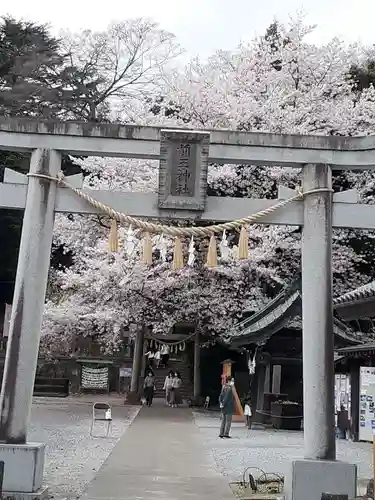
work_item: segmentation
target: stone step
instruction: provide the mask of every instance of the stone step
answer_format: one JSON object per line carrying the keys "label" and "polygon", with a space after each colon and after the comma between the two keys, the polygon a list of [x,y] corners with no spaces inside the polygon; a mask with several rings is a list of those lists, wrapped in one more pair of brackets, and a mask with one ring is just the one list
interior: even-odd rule
{"label": "stone step", "polygon": [[[163,390],[156,390],[154,394],[154,397],[160,398],[164,398],[165,396],[165,391]],[[187,399],[185,398],[191,397],[191,392],[189,391],[181,391],[180,393],[182,398]]]}
{"label": "stone step", "polygon": [[68,394],[64,393],[50,392],[38,391],[34,391],[33,396],[34,397],[39,397],[58,398],[63,398],[68,397]]}
{"label": "stone step", "polygon": [[250,493],[248,494],[244,493],[244,496],[240,496],[242,500],[285,500],[285,495],[280,493],[280,494],[259,493]]}
{"label": "stone step", "polygon": [[[167,368],[161,367],[153,369],[155,376],[155,381],[156,389],[154,395],[155,398],[159,399],[165,399],[165,392],[163,388],[166,376],[167,376],[170,370],[175,370],[179,372],[182,379],[181,395],[182,399],[187,400],[192,394],[192,384],[190,380],[191,375],[191,371],[189,367],[184,360],[178,359],[169,359],[169,365]],[[142,388],[143,384],[144,377],[141,377],[140,385]]]}

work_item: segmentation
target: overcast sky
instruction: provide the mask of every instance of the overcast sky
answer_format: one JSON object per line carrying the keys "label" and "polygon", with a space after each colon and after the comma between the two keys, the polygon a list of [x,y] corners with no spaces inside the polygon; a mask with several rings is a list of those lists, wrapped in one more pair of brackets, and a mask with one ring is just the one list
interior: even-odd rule
{"label": "overcast sky", "polygon": [[235,47],[239,41],[248,39],[255,35],[263,34],[265,29],[275,17],[286,22],[289,16],[302,9],[308,14],[308,23],[319,25],[313,39],[324,42],[336,35],[348,41],[360,40],[369,44],[375,43],[374,21],[375,17],[375,0],[214,0],[107,0],[103,1],[87,0],[65,0],[58,2],[47,0],[6,0],[0,3],[0,15],[9,14],[17,18],[50,23],[57,33],[62,27],[76,30],[89,28],[94,30],[103,29],[112,21],[133,17],[150,17],[158,21],[163,28],[173,32],[190,55],[198,54],[205,56],[219,48],[228,49]]}

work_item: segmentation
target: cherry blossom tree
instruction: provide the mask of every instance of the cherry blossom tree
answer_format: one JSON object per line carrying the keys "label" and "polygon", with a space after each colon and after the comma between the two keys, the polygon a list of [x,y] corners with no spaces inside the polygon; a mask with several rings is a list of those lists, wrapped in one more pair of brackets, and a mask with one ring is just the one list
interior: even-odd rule
{"label": "cherry blossom tree", "polygon": [[192,322],[205,338],[226,333],[242,315],[243,310],[254,311],[265,305],[267,284],[278,286],[270,273],[247,263],[232,262],[213,269],[207,269],[201,265],[179,271],[172,271],[169,263],[164,263],[156,258],[154,266],[149,267],[141,262],[138,247],[131,257],[122,252],[118,254],[109,254],[106,246],[101,239],[96,246],[88,250],[78,266],[57,274],[59,293],[46,304],[43,332],[44,345],[55,352],[71,352],[76,336],[93,337],[109,352],[117,349],[122,341],[124,331],[134,324],[152,327],[154,333],[168,333],[177,322]]}
{"label": "cherry blossom tree", "polygon": [[[98,217],[75,216],[58,216],[55,231],[55,242],[73,252],[73,267],[55,274],[50,300],[47,304],[44,328],[45,338],[61,348],[64,338],[70,347],[73,335],[98,335],[108,350],[114,350],[121,340],[122,330],[132,323],[152,325],[155,331],[165,333],[178,321],[195,321],[206,335],[220,335],[238,320],[244,311],[255,311],[268,300],[270,283],[277,287],[287,284],[300,272],[301,232],[299,228],[283,226],[250,226],[249,231],[249,262],[240,264],[232,260],[221,264],[217,269],[206,269],[203,264],[207,242],[197,242],[198,258],[195,267],[173,273],[170,264],[173,241],[168,241],[167,263],[157,255],[157,240],[153,239],[155,263],[150,269],[141,263],[139,249],[132,255],[108,255],[107,245],[109,221]],[[337,39],[319,47],[307,41],[313,29],[299,15],[286,26],[278,25],[275,35],[258,38],[231,51],[219,51],[205,62],[195,59],[182,70],[164,72],[162,99],[157,99],[157,107],[150,105],[150,100],[125,99],[127,90],[119,94],[123,119],[133,123],[206,128],[220,127],[250,131],[328,135],[367,135],[375,132],[375,89],[371,86],[358,93],[349,76],[350,68],[369,57],[367,49],[357,45],[348,47]],[[211,165],[209,172],[209,195],[277,198],[277,187],[282,184],[293,188],[301,182],[301,170],[276,166]],[[334,290],[336,295],[374,279],[374,235],[372,231],[336,230],[334,234],[333,251]],[[155,191],[157,186],[157,164],[148,161],[88,158],[79,162],[86,174],[85,187],[111,190]],[[374,203],[375,179],[373,173],[337,172],[334,176],[335,191],[356,187],[364,203]],[[229,241],[234,244],[239,235],[229,234]],[[120,238],[124,242],[126,228],[120,228]],[[269,287],[259,286],[259,279]]]}
{"label": "cherry blossom tree", "polygon": [[[187,120],[192,126],[209,128],[220,127],[265,132],[329,135],[366,135],[374,133],[375,119],[374,97],[375,92],[372,86],[358,93],[348,75],[352,66],[369,59],[369,50],[357,44],[348,47],[336,38],[321,47],[308,42],[308,37],[315,27],[306,25],[303,16],[298,15],[286,26],[277,23],[272,36],[257,38],[233,51],[219,51],[206,62],[195,59],[185,68],[185,72],[175,72],[168,81],[169,97],[178,106],[181,123]],[[255,166],[225,166],[218,166],[211,176],[210,194],[222,196],[259,197],[276,198],[277,186],[283,184],[292,188],[301,182],[299,169]],[[375,253],[369,250],[374,237],[371,231],[352,231],[336,230],[334,240],[334,279],[335,293],[339,294],[350,288],[354,288],[374,278]],[[268,242],[265,261],[287,279],[300,267],[300,232],[293,228],[269,228],[264,226],[250,231],[250,244],[255,244],[258,252],[263,250],[262,241]],[[334,188],[338,191],[355,187],[359,190],[362,202],[372,203],[374,196],[374,175],[370,173],[337,172],[334,176]]]}

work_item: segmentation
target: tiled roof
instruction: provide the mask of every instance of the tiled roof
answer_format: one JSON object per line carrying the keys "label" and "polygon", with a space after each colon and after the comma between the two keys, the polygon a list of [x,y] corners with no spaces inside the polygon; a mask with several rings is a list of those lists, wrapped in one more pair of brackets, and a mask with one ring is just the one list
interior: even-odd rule
{"label": "tiled roof", "polygon": [[[360,343],[361,341],[360,337],[363,335],[361,332],[354,332],[349,326],[338,319],[339,318],[333,317],[333,330],[334,334],[345,339],[353,342]],[[302,330],[302,319],[300,315],[296,315],[287,322],[286,327],[294,330]]]}
{"label": "tiled roof", "polygon": [[346,304],[356,301],[361,300],[368,298],[375,297],[375,281],[374,281],[367,284],[349,292],[341,296],[334,299],[333,304],[335,306]]}
{"label": "tiled roof", "polygon": [[254,322],[247,327],[243,324],[238,324],[233,331],[232,335],[250,335],[254,333],[264,329],[275,322],[287,313],[288,309],[293,305],[300,295],[300,293],[297,289],[291,296],[289,296],[286,300],[282,302],[262,317],[258,321]]}
{"label": "tiled roof", "polygon": [[[238,323],[229,333],[227,340],[230,342],[238,339],[247,337],[255,339],[257,337],[264,334],[268,331],[271,335],[275,332],[275,328],[281,328],[285,326],[292,329],[301,329],[302,325],[301,316],[297,313],[301,312],[300,300],[301,300],[300,282],[297,279],[291,286],[281,292],[262,309],[249,318]],[[333,330],[335,335],[353,343],[360,343],[361,340],[356,333],[347,325],[337,318],[334,318],[333,325]],[[370,294],[375,296],[375,282],[373,282],[371,288],[367,285],[334,300],[334,305],[349,302]]]}
{"label": "tiled roof", "polygon": [[346,347],[335,350],[338,355],[345,355],[345,354],[362,352],[371,351],[375,351],[375,342],[372,342],[368,343],[364,343],[359,345]]}
{"label": "tiled roof", "polygon": [[263,331],[268,327],[275,324],[280,319],[288,315],[288,311],[292,308],[298,299],[300,299],[300,280],[296,279],[289,287],[285,288],[272,300],[263,308],[251,316],[237,323],[229,333],[228,337],[235,338],[251,335]]}

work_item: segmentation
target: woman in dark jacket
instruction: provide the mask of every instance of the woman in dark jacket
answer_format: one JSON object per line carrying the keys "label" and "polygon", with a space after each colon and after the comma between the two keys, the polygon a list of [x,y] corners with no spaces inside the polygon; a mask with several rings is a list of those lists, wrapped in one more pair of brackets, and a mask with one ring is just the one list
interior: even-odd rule
{"label": "woman in dark jacket", "polygon": [[337,422],[338,434],[339,439],[345,439],[347,438],[347,434],[349,430],[349,421],[348,412],[345,408],[344,405],[341,405],[338,414]]}

